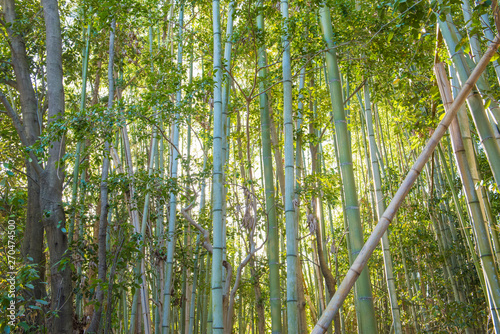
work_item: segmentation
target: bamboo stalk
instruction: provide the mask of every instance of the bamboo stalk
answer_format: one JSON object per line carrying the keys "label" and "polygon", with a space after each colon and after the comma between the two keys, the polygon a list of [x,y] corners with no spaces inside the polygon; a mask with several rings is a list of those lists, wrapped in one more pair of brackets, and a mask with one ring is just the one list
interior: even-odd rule
{"label": "bamboo stalk", "polygon": [[[331,106],[335,127],[335,136],[337,140],[340,167],[346,204],[344,213],[347,217],[349,229],[349,237],[351,244],[352,259],[355,259],[362,247],[363,243],[363,232],[355,181],[351,145],[349,141],[350,136],[348,129],[346,113],[344,107],[338,62],[335,47],[329,6],[323,5],[320,9],[321,24],[325,41],[329,50],[325,54]],[[359,272],[361,277],[355,288],[356,293],[355,298],[359,331],[362,333],[376,333],[377,328],[374,305],[368,268]]]}
{"label": "bamboo stalk", "polygon": [[210,330],[215,334],[223,334],[224,328],[223,295],[222,275],[223,271],[222,263],[223,259],[223,252],[224,234],[222,209],[223,205],[223,159],[223,116],[221,91],[222,87],[221,35],[220,22],[220,0],[214,0],[212,8],[213,12],[213,69],[215,76],[215,82],[213,95],[214,107],[213,150],[213,188],[212,207],[213,229],[213,242],[212,269],[212,298],[211,302],[212,310],[212,325]]}
{"label": "bamboo stalk", "polygon": [[[294,200],[299,204],[299,194],[302,181],[303,160],[302,139],[302,121],[303,117],[302,115],[304,107],[303,100],[303,95],[300,91],[304,88],[305,82],[305,67],[302,67],[299,77],[299,90],[297,114],[296,126],[297,132],[296,142],[295,163],[296,172],[295,175],[295,184],[296,190],[294,196]],[[298,319],[299,333],[307,333],[306,305],[306,297],[304,292],[305,288],[305,284],[303,274],[303,268],[300,257],[297,262],[296,280],[298,284],[297,289]],[[300,205],[295,206],[295,216],[296,222],[300,221],[301,214]],[[298,257],[302,253],[298,250]],[[315,311],[311,307],[311,312]]]}
{"label": "bamboo stalk", "polygon": [[[224,174],[227,157],[229,153],[228,146],[228,138],[230,130],[230,123],[231,119],[228,115],[228,108],[230,100],[231,86],[231,81],[232,79],[230,75],[231,67],[232,46],[233,24],[233,18],[235,11],[235,6],[234,1],[230,1],[228,8],[228,13],[226,27],[226,39],[224,49],[224,60],[222,64],[224,70],[223,75],[221,92],[222,96],[222,122],[223,126],[222,147],[222,169]],[[226,196],[227,190],[223,186],[222,207],[223,241],[223,261],[225,261],[227,256],[226,227],[226,218],[227,214],[226,211]],[[223,266],[222,282],[222,286],[225,286],[227,273],[225,268]],[[227,296],[224,294],[222,299],[226,300]],[[223,180],[225,180],[225,176],[223,176]]]}
{"label": "bamboo stalk", "polygon": [[[77,143],[73,177],[72,196],[72,204],[74,208],[74,212],[68,230],[68,239],[70,243],[73,242],[73,237],[74,229],[77,213],[77,201],[79,184],[82,182],[79,177],[80,161],[81,157],[80,156],[81,152],[84,148],[85,143],[82,140]],[[86,45],[84,51],[84,57],[82,63],[82,87],[80,105],[80,112],[84,113],[85,109],[87,79],[87,74],[89,53],[91,25],[90,23],[87,28],[86,37]],[[81,290],[78,288],[76,295],[76,303],[75,308],[77,319],[80,319],[83,315],[82,301],[83,297]],[[78,262],[77,269],[78,274],[81,274],[81,262]],[[83,238],[83,234],[79,233],[77,238]]]}
{"label": "bamboo stalk", "polygon": [[[486,283],[490,288],[492,302],[490,305],[492,316],[498,316],[498,308],[500,305],[500,289],[499,278],[495,266],[493,254],[479,204],[479,200],[476,191],[468,163],[465,154],[465,150],[459,127],[457,118],[454,118],[451,124],[450,131],[451,137],[459,172],[461,177],[469,207],[476,236],[480,259],[485,277]],[[442,98],[446,110],[452,99],[451,96],[451,91],[444,67],[442,63],[435,64],[435,70]],[[496,333],[500,330],[499,328],[495,328]]]}
{"label": "bamboo stalk", "polygon": [[[269,291],[271,315],[271,328],[273,333],[281,333],[282,328],[281,323],[281,308],[279,272],[279,234],[277,220],[274,187],[272,147],[271,143],[268,95],[264,92],[266,88],[267,66],[267,58],[265,45],[261,45],[258,50],[259,54],[259,67],[264,68],[259,72],[259,76],[262,80],[259,86],[260,94],[261,137],[262,147],[263,170],[265,185],[265,203],[268,225],[268,240],[269,282]],[[257,18],[257,28],[263,32],[264,30],[264,20],[262,12],[262,0],[257,3],[259,12]]]}
{"label": "bamboo stalk", "polygon": [[[487,157],[495,182],[500,185],[500,148],[495,136],[492,125],[489,120],[481,98],[476,90],[474,94],[470,94],[467,99],[470,111]],[[455,68],[456,68],[458,76],[461,82],[467,80],[470,69],[462,50],[455,52],[456,45],[455,40],[457,38],[450,26],[454,27],[452,22],[447,22],[439,21],[439,26],[445,40]],[[489,88],[485,84],[481,84],[479,76],[477,86],[481,92]],[[452,18],[447,19],[451,21]]]}
{"label": "bamboo stalk", "polygon": [[[173,269],[173,261],[175,250],[176,208],[177,200],[175,192],[170,192],[169,209],[167,254],[165,274],[164,302],[163,304],[162,333],[165,334],[169,333],[171,322],[170,318],[171,300],[171,292]],[[182,37],[183,31],[184,9],[184,2],[181,1],[179,13],[179,24],[178,41],[179,39],[177,58],[177,70],[182,71],[183,42]],[[172,149],[170,165],[172,179],[177,183],[178,163],[178,159],[179,153],[176,149]],[[178,147],[179,145],[179,114],[178,110],[175,114],[175,118],[173,128],[173,146]],[[178,89],[176,95],[176,104],[177,108],[180,108],[182,101],[182,95],[181,84],[179,83]]]}
{"label": "bamboo stalk", "polygon": [[[375,138],[373,126],[369,87],[368,83],[364,86],[365,100],[365,104],[366,120],[369,138],[369,146],[370,152],[372,173],[375,189],[375,194],[377,206],[374,208],[377,213],[377,218],[381,218],[381,214],[386,210],[384,193],[382,191],[382,184],[379,159],[376,158],[377,144]],[[392,256],[390,250],[390,245],[387,231],[383,234],[382,241],[382,245],[387,287],[389,292],[389,296],[395,334],[402,334],[402,328],[394,278],[393,271]]]}
{"label": "bamboo stalk", "polygon": [[[484,34],[486,38],[488,40],[488,44],[489,46],[491,42],[494,38],[494,34],[491,29],[490,26],[489,16],[487,12],[481,16],[480,20],[482,25]],[[496,59],[493,63],[493,64],[498,82],[500,83],[500,63]]]}
{"label": "bamboo stalk", "polygon": [[285,189],[284,193],[286,230],[286,240],[287,284],[286,288],[287,294],[287,324],[289,334],[298,334],[298,328],[297,289],[297,229],[295,218],[295,211],[293,202],[294,190],[294,172],[293,133],[292,106],[292,80],[291,73],[290,44],[288,27],[289,13],[289,5],[287,0],[281,0],[281,6],[282,28],[283,28],[282,43],[284,49],[282,61],[283,83],[283,110],[285,137],[284,147],[285,153]]}
{"label": "bamboo stalk", "polygon": [[[104,287],[103,285],[106,280],[106,273],[107,269],[106,260],[106,244],[108,209],[109,209],[108,198],[108,176],[110,164],[110,142],[106,139],[104,146],[104,156],[102,166],[102,170],[100,188],[100,197],[101,209],[99,222],[98,245],[98,277],[99,283],[96,290],[96,297],[99,307],[93,316],[87,332],[91,333],[98,332],[102,315],[104,295]],[[109,41],[109,53],[108,76],[108,88],[109,96],[107,109],[107,113],[111,113],[113,107],[114,87],[113,69],[114,59],[114,47],[116,23],[115,19],[112,19]]]}

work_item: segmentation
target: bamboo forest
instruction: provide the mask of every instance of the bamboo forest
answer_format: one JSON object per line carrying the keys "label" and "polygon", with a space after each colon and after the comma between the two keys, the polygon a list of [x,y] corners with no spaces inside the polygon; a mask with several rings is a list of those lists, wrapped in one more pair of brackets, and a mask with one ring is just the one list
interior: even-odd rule
{"label": "bamboo forest", "polygon": [[500,333],[500,9],[498,0],[145,0],[0,0],[0,332],[9,333],[305,334]]}

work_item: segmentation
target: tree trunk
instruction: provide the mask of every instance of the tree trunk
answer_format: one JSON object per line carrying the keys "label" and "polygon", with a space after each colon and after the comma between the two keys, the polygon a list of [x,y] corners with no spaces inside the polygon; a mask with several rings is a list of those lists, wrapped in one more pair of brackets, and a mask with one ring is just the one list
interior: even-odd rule
{"label": "tree trunk", "polygon": [[[28,188],[27,213],[24,238],[23,239],[21,249],[21,255],[25,261],[38,265],[39,277],[34,283],[33,296],[37,299],[41,299],[45,297],[46,293],[44,281],[45,281],[45,255],[43,252],[43,236],[42,211],[40,205],[40,184],[39,175],[28,159],[25,162]],[[23,129],[26,135],[28,145],[33,145],[40,135],[40,125],[37,113],[37,101],[31,80],[25,43],[21,35],[17,34],[11,29],[6,28],[10,42],[9,44],[12,55],[12,65],[14,69],[20,100],[23,125]],[[12,25],[16,22],[15,0],[4,0],[3,5],[5,22]],[[28,261],[29,257],[34,260]]]}
{"label": "tree trunk", "polygon": [[[369,87],[368,83],[366,83],[364,88],[365,92],[365,105],[366,121],[369,138],[369,149],[370,151],[372,175],[375,188],[375,196],[377,205],[374,209],[377,213],[377,219],[380,219],[382,214],[386,210],[384,194],[382,192],[382,183],[380,169],[381,164],[376,155],[378,149],[374,134]],[[402,334],[402,328],[394,278],[393,271],[392,256],[390,252],[390,247],[388,234],[386,231],[382,238],[382,244],[386,281],[389,294],[389,298],[391,306],[391,311],[393,320],[394,334]]]}
{"label": "tree trunk", "polygon": [[[57,314],[52,320],[50,328],[52,333],[71,333],[73,321],[73,300],[70,258],[67,252],[68,242],[65,229],[66,225],[66,219],[62,204],[62,199],[64,175],[64,169],[60,162],[65,153],[65,138],[62,136],[52,141],[48,153],[47,165],[40,178],[40,204],[43,216],[43,223],[47,233],[47,240],[50,252],[51,282],[51,310]],[[48,115],[48,123],[61,121],[64,115],[65,105],[64,96],[62,62],[62,43],[58,4],[57,0],[42,0],[46,30],[47,60],[47,77],[49,108]]]}
{"label": "tree trunk", "polygon": [[284,151],[285,149],[285,189],[284,194],[286,229],[286,239],[287,285],[286,289],[287,293],[287,311],[288,333],[293,334],[298,334],[297,283],[297,228],[295,218],[295,212],[293,202],[295,180],[294,175],[293,131],[292,108],[292,80],[291,73],[290,44],[288,28],[288,22],[289,16],[288,9],[289,5],[287,0],[283,0],[281,4],[282,27],[283,31],[282,40],[282,44],[284,49],[282,61],[283,83],[283,108],[285,136]]}

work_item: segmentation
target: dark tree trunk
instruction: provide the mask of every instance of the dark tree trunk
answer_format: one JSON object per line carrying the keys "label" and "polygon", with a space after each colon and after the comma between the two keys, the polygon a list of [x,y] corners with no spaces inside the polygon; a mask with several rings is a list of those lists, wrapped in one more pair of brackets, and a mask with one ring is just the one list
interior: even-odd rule
{"label": "dark tree trunk", "polygon": [[[68,248],[67,236],[63,229],[66,222],[65,215],[62,205],[62,198],[64,175],[64,170],[61,165],[61,159],[65,153],[65,144],[64,133],[51,133],[56,137],[49,145],[47,165],[40,178],[40,202],[50,255],[51,281],[51,310],[57,314],[51,318],[50,333],[72,333],[73,327],[73,302],[71,272],[69,263],[71,259],[67,252]],[[65,106],[63,82],[62,57],[62,43],[60,21],[57,0],[42,0],[44,13],[46,32],[47,60],[47,80],[49,108],[48,113],[48,123],[58,122],[63,118]]]}
{"label": "dark tree trunk", "polygon": [[[25,162],[28,190],[27,213],[25,231],[21,249],[21,254],[26,263],[38,264],[39,278],[34,281],[33,297],[30,292],[26,295],[38,299],[44,298],[46,294],[45,286],[43,283],[45,280],[45,256],[43,253],[43,227],[41,218],[39,177],[37,171],[30,163],[27,158]],[[17,82],[16,88],[19,93],[24,131],[28,145],[33,145],[40,135],[40,125],[37,114],[37,101],[30,77],[28,61],[26,50],[25,43],[21,35],[16,34],[9,28],[7,28],[12,56],[12,63]],[[3,4],[5,19],[6,23],[14,24],[16,18],[16,14],[14,0],[5,0]],[[32,262],[27,259],[32,257]]]}

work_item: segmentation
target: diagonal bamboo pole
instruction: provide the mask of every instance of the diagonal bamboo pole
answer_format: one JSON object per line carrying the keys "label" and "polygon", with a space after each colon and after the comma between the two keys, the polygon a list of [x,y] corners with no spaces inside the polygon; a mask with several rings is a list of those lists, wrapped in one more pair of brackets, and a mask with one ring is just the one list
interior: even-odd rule
{"label": "diagonal bamboo pole", "polygon": [[440,140],[446,132],[452,121],[460,108],[473,88],[476,82],[486,67],[500,45],[500,36],[497,36],[483,56],[468,79],[464,84],[460,92],[431,137],[420,155],[396,193],[365,244],[349,270],[336,293],[330,301],[326,309],[311,333],[316,334],[325,333],[334,316],[339,309],[374,250],[378,245],[381,239],[409,191],[419,175],[422,169],[429,159]]}

